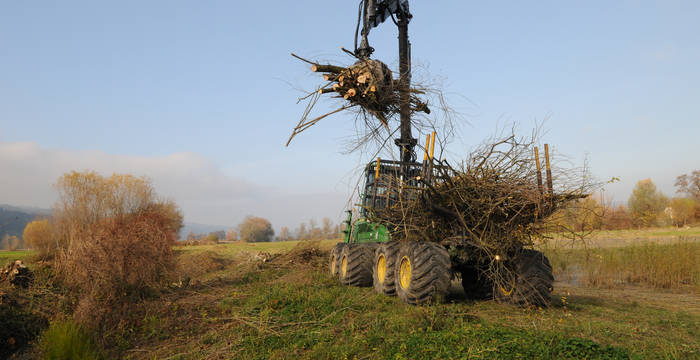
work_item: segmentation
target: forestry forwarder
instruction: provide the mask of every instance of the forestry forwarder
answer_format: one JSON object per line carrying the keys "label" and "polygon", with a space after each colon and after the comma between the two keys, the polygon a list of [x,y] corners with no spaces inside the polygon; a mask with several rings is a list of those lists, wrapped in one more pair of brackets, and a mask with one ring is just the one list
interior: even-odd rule
{"label": "forestry forwarder", "polygon": [[516,270],[508,282],[496,285],[483,275],[484,271],[476,264],[466,264],[459,260],[469,256],[450,256],[465,249],[449,249],[441,244],[443,239],[425,239],[421,242],[392,240],[389,229],[383,224],[366,220],[372,211],[394,205],[398,201],[417,198],[424,185],[439,183],[443,180],[438,174],[447,173],[433,162],[435,139],[435,132],[427,136],[423,162],[417,162],[414,150],[417,140],[412,137],[411,130],[409,98],[410,80],[410,45],[407,32],[408,24],[412,17],[409,11],[408,0],[364,0],[361,4],[362,24],[362,39],[359,47],[355,46],[355,55],[361,59],[368,59],[374,50],[368,43],[369,31],[391,17],[398,27],[400,84],[400,137],[394,140],[401,153],[400,162],[378,159],[368,164],[364,170],[364,184],[359,211],[361,218],[353,223],[352,211],[348,210],[344,240],[332,249],[329,261],[329,271],[332,276],[339,277],[343,284],[357,286],[373,286],[378,292],[388,295],[396,295],[405,302],[412,304],[440,301],[448,292],[453,274],[461,274],[462,282],[466,295],[473,298],[494,298],[498,300],[524,306],[545,306],[549,303],[553,279],[551,266],[547,258],[540,252],[528,249],[519,249],[517,254],[496,255],[493,261],[512,261],[511,268]]}

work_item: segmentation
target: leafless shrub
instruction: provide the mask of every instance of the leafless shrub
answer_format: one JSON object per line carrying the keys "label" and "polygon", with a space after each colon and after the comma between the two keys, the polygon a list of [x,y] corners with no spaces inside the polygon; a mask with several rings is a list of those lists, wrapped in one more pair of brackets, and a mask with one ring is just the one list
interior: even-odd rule
{"label": "leafless shrub", "polygon": [[157,289],[169,279],[174,267],[172,249],[182,225],[182,214],[173,202],[157,200],[150,182],[144,178],[116,174],[106,178],[92,172],[71,172],[60,178],[58,184],[60,197],[54,212],[54,233],[56,237],[56,273],[77,300],[75,316],[78,321],[95,329],[107,329],[127,320],[130,306]]}
{"label": "leafless shrub", "polygon": [[93,226],[89,235],[72,242],[66,251],[61,254],[57,267],[66,285],[78,294],[78,305],[75,315],[77,320],[94,328],[119,323],[124,316],[129,304],[136,302],[168,281],[174,266],[172,246],[175,240],[169,218],[155,208],[151,207],[132,214],[121,215],[105,219]]}

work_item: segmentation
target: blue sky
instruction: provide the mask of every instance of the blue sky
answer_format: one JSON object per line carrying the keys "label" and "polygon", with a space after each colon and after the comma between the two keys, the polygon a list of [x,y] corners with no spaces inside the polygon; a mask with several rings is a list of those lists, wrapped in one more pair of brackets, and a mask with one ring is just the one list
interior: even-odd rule
{"label": "blue sky", "polygon": [[[0,203],[48,207],[55,199],[50,185],[64,170],[90,168],[103,172],[128,171],[152,177],[159,192],[180,202],[188,221],[235,226],[248,213],[269,217],[277,227],[324,216],[339,220],[355,179],[354,171],[363,160],[359,155],[342,155],[342,140],[353,132],[352,118],[342,115],[328,118],[284,147],[287,137],[304,109],[295,99],[320,81],[306,66],[288,55],[292,52],[311,58],[350,63],[339,47],[352,48],[357,1],[207,1],[122,1],[116,2],[74,1],[0,1],[0,172],[6,180]],[[409,27],[415,76],[438,79],[452,106],[464,115],[459,138],[449,146],[450,156],[465,156],[471,147],[513,122],[525,134],[543,120],[544,141],[579,165],[587,156],[594,175],[601,179],[622,178],[605,191],[616,200],[625,202],[637,180],[650,177],[667,195],[673,195],[674,176],[699,168],[700,98],[700,3],[693,1],[590,1],[580,4],[556,1],[521,2],[411,1],[414,18]],[[397,60],[396,26],[389,22],[372,31],[370,42],[377,50],[373,56],[395,67]]]}

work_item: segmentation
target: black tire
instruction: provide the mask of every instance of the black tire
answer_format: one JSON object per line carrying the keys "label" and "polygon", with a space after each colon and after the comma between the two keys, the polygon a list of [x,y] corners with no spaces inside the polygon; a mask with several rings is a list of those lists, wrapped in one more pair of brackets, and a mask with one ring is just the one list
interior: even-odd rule
{"label": "black tire", "polygon": [[504,302],[524,307],[545,307],[550,304],[551,298],[553,279],[552,268],[548,259],[541,252],[534,250],[524,249],[515,257],[512,269],[506,274],[502,274],[501,280],[495,281],[493,289],[494,297],[497,301]]}
{"label": "black tire", "polygon": [[333,277],[338,278],[340,258],[340,254],[342,250],[347,244],[345,243],[339,243],[331,250],[329,258],[329,274]]}
{"label": "black tire", "polygon": [[394,270],[396,293],[401,300],[413,305],[431,302],[439,302],[443,300],[449,289],[451,278],[451,266],[449,254],[443,246],[428,242],[407,242],[400,246]]}
{"label": "black tire", "polygon": [[372,263],[376,246],[368,244],[347,244],[341,251],[340,257],[339,272],[340,281],[345,285],[360,286],[372,286]]}
{"label": "black tire", "polygon": [[373,285],[376,291],[383,294],[391,296],[396,295],[395,278],[394,273],[395,265],[400,247],[400,242],[396,241],[390,241],[379,245],[375,252],[372,269]]}
{"label": "black tire", "polygon": [[470,299],[481,300],[489,299],[493,297],[493,284],[483,273],[474,267],[470,266],[461,269],[462,284],[466,297]]}

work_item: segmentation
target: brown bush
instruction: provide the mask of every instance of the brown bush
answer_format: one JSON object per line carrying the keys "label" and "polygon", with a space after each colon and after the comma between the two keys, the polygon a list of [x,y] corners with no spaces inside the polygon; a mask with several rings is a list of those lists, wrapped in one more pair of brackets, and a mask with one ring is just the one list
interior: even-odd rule
{"label": "brown bush", "polygon": [[58,260],[57,269],[68,287],[78,294],[78,305],[75,316],[78,321],[94,328],[115,325],[123,319],[129,304],[140,300],[169,280],[174,264],[172,245],[176,238],[170,219],[155,207],[150,207],[134,214],[121,215],[103,220],[92,227],[91,234],[74,240]]}
{"label": "brown bush", "polygon": [[93,172],[71,172],[60,178],[58,184],[59,198],[54,215],[54,232],[56,239],[56,273],[72,293],[78,304],[75,314],[76,320],[95,329],[109,329],[128,319],[134,303],[157,290],[159,286],[168,281],[174,269],[172,247],[175,243],[182,225],[182,215],[174,203],[157,200],[149,180],[128,175],[115,174],[107,178]]}

